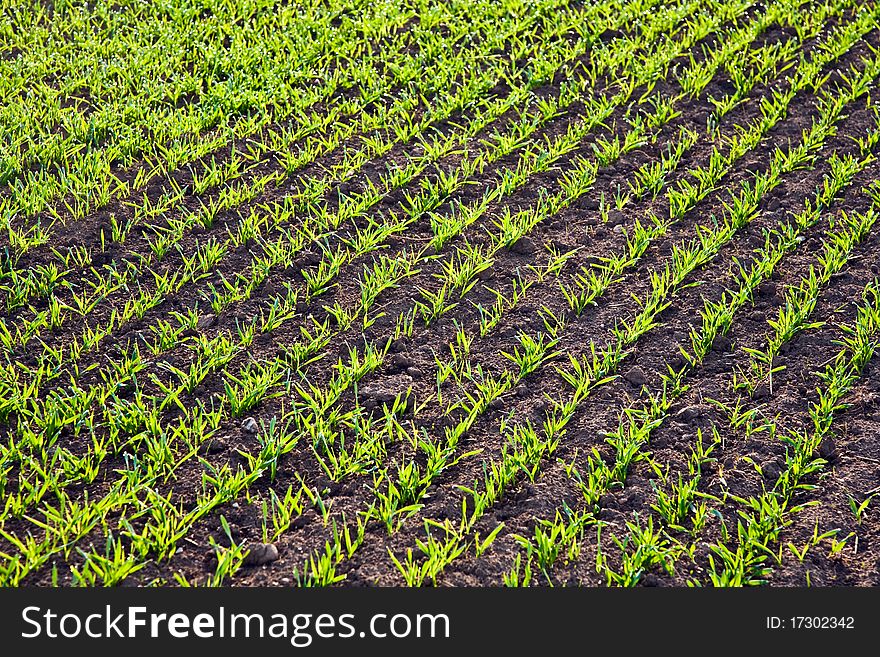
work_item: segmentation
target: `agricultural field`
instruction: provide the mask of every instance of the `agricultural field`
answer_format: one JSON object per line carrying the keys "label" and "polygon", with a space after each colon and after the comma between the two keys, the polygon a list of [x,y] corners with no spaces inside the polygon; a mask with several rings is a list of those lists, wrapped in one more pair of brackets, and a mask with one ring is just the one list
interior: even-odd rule
{"label": "agricultural field", "polygon": [[880,293],[880,93],[880,5],[858,0],[369,0],[119,0],[108,2],[11,0],[0,23],[0,583],[4,586],[866,586],[880,584]]}

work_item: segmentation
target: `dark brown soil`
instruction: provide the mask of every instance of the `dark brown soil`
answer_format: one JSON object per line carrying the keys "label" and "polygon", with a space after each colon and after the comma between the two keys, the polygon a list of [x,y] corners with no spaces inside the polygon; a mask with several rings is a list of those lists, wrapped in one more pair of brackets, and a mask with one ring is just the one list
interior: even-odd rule
{"label": "dark brown soil", "polygon": [[[673,296],[654,327],[633,344],[614,379],[597,387],[577,409],[553,454],[541,461],[534,480],[522,473],[466,534],[466,550],[443,569],[436,582],[442,586],[499,586],[539,523],[579,512],[586,519],[572,559],[562,554],[544,574],[535,567],[533,584],[604,586],[610,582],[596,564],[603,556],[612,570],[621,569],[629,523],[652,524],[664,541],[684,547],[673,565],[647,568],[633,583],[649,586],[708,585],[713,543],[735,544],[744,500],[771,487],[785,467],[784,431],[810,430],[809,404],[816,400],[817,372],[840,350],[841,326],[853,323],[864,287],[880,274],[880,228],[875,227],[823,290],[810,321],[823,323],[795,334],[774,363],[784,368],[750,397],[732,387],[733,375],[748,366],[749,350],[763,347],[787,288],[809,273],[826,237],[844,213],[866,213],[873,205],[864,188],[880,176],[877,162],[868,164],[756,291],[702,363],[688,372],[685,389],[656,427],[622,483],[588,507],[567,465],[586,473],[590,457],[614,463],[614,451],[606,440],[626,408],[637,408],[662,390],[662,375],[686,365],[679,347],[687,347],[705,302],[721,298],[773,229],[805,207],[830,171],[830,155],[862,157],[853,141],[876,129],[876,106],[867,93],[851,104],[809,168],[788,174],[761,199],[757,215]],[[605,201],[628,189],[641,165],[658,161],[683,128],[700,134],[666,181],[667,188],[688,179],[730,135],[761,117],[761,101],[786,86],[791,67],[767,84],[758,84],[711,134],[706,128],[716,100],[735,87],[723,67],[700,95],[677,101],[678,114],[650,139],[609,166],[599,166],[593,188],[574,204],[537,225],[524,240],[495,254],[491,267],[450,311],[428,324],[417,320],[411,336],[394,340],[379,367],[342,391],[332,410],[381,423],[382,403],[363,391],[392,388],[404,379],[411,401],[399,421],[424,438],[437,441],[462,415],[447,408],[478,392],[475,383],[446,381],[437,404],[437,359],[446,359],[460,329],[474,336],[467,360],[496,377],[510,370],[519,334],[543,331],[546,310],[566,320],[554,357],[489,405],[459,441],[457,454],[471,454],[446,468],[395,532],[371,519],[360,547],[335,565],[343,586],[405,585],[393,558],[419,557],[427,526],[456,525],[490,464],[504,457],[504,426],[529,421],[539,428],[556,400],[572,394],[558,370],[613,339],[613,330],[638,313],[653,272],[662,271],[677,248],[695,237],[695,227],[723,214],[733,194],[768,167],[774,152],[797,142],[818,116],[818,92],[802,91],[757,147],[736,161],[714,190],[678,221],[580,317],[571,312],[560,287],[608,254],[621,252],[634,222],[670,215],[666,195],[632,201],[602,220]],[[247,457],[261,451],[256,436],[241,427],[245,417],[268,423],[302,402],[295,387],[327,389],[352,348],[387,347],[397,320],[425,290],[438,290],[445,260],[465,245],[489,248],[498,218],[536,205],[580,159],[591,159],[601,142],[625,135],[647,98],[674,99],[682,89],[670,73],[652,85],[639,87],[575,148],[513,192],[490,203],[486,213],[419,266],[420,271],[380,295],[367,330],[359,320],[345,331],[328,320],[332,304],[357,305],[360,279],[376,253],[354,257],[343,265],[331,290],[298,305],[293,318],[255,341],[178,400],[185,409],[222,403],[226,374],[280,357],[316,320],[330,325],[330,338],[316,360],[288,374],[287,385],[238,418],[225,416],[209,443],[152,486],[185,512],[195,508],[211,468],[247,468]],[[803,510],[789,514],[776,539],[764,578],[772,586],[879,584],[880,542],[877,526],[880,486],[880,372],[876,359],[869,364],[834,418],[834,449],[827,452],[827,463],[793,499]],[[132,400],[135,387],[147,398],[163,394],[149,374],[169,380],[167,365],[186,370],[195,359],[199,341],[236,333],[238,326],[261,316],[287,287],[305,288],[303,271],[315,271],[326,252],[345,245],[376,218],[402,211],[408,195],[461,163],[462,152],[454,152],[321,241],[304,246],[286,268],[273,270],[255,295],[212,315],[207,284],[250,274],[251,261],[266,249],[254,240],[229,252],[209,275],[168,294],[142,317],[131,320],[40,388],[39,399],[65,394],[73,382],[83,389],[102,386],[111,362],[138,345],[146,366],[119,394]],[[201,584],[218,563],[211,543],[228,544],[221,517],[237,542],[261,543],[261,502],[304,483],[330,507],[326,519],[306,500],[303,512],[274,543],[279,557],[264,564],[247,563],[227,583],[239,586],[291,586],[344,522],[350,526],[375,500],[373,469],[332,480],[318,461],[310,436],[302,435],[294,449],[281,458],[274,481],[265,473],[242,494],[197,519],[169,561],[148,560],[124,585],[176,584],[175,574]],[[53,262],[53,248],[84,247],[95,253],[89,266],[67,274],[71,286],[52,293],[65,304],[93,277],[92,267],[105,273],[148,254],[150,231],[133,230],[128,240],[100,252],[100,232],[109,228],[109,216],[131,217],[131,209],[121,198],[81,221],[58,227],[54,243],[32,250],[14,264],[23,271]],[[210,238],[221,239],[252,211],[292,196],[361,143],[358,134],[240,207],[221,213],[211,226],[191,229],[153,269],[173,272],[195,248]],[[704,528],[693,533],[667,526],[655,507],[657,488],[688,474],[688,459],[699,432],[707,442],[715,430],[720,440],[696,487],[713,510]],[[45,348],[66,348],[85,331],[105,325],[133,294],[133,286],[112,293],[91,312],[15,350],[8,361],[35,369]],[[401,144],[331,186],[325,198],[330,212],[376,183],[390,164],[404,164],[424,152],[420,143]],[[551,251],[574,252],[557,275],[540,280],[484,337],[479,334],[481,309],[512,295],[514,278],[533,279]],[[439,214],[478,200],[516,164],[523,149],[517,149],[473,176],[436,209]],[[174,347],[154,356],[144,348],[157,321],[194,309],[207,319]],[[77,501],[100,499],[118,480],[132,453],[107,453],[93,482],[71,479],[65,489]],[[28,585],[72,584],[71,565],[82,568],[83,556],[75,551],[54,556],[21,580]],[[876,28],[830,66],[824,87],[833,95],[849,66],[861,67],[880,42]],[[380,252],[390,256],[421,248],[433,238],[430,222],[421,220],[384,242]],[[778,435],[735,428],[721,407],[739,402],[777,423]],[[108,529],[119,535],[124,519],[140,530],[145,520],[119,508],[75,543],[84,549],[104,544]],[[538,143],[563,135],[586,107],[578,101],[540,127],[529,140]],[[383,445],[390,473],[412,460],[425,468],[425,457],[403,438]],[[4,495],[15,496],[33,470],[14,458],[0,466]],[[175,183],[191,185],[192,172],[183,168],[148,184],[146,194],[154,202]],[[88,432],[66,426],[57,443],[76,454],[88,453],[94,443]],[[18,326],[49,305],[46,298],[2,314],[6,326]],[[189,192],[165,219],[180,218],[222,192],[213,189],[200,198]],[[512,110],[466,143],[468,153],[518,117]],[[792,27],[771,26],[751,47],[797,38]],[[36,532],[29,518],[7,516],[1,528],[14,537]],[[432,127],[449,135],[474,113],[469,107]],[[0,426],[0,442],[23,440],[14,414]],[[574,65],[534,91],[541,97],[555,96]],[[825,537],[799,558],[795,552],[817,535],[832,532],[847,545],[832,555],[833,537]],[[246,146],[243,138],[201,159],[226,161]],[[171,404],[156,414],[163,427],[172,427],[184,414]],[[493,544],[478,557],[473,543],[504,524]],[[246,182],[282,168],[271,159],[245,175]],[[594,93],[611,97],[619,87],[604,78]],[[512,92],[505,82],[488,92],[499,99]],[[819,39],[808,39],[799,50],[814,53]],[[16,552],[12,542],[0,537],[0,552]],[[141,440],[124,449],[144,458]],[[601,39],[605,45],[625,34],[606,32]],[[717,46],[715,35],[707,35],[699,46]],[[151,276],[144,275],[143,290],[156,289]],[[284,234],[278,226],[267,231],[268,240]],[[828,32],[848,18],[830,18]],[[860,516],[851,509],[870,499]],[[670,71],[690,60],[677,57]],[[391,104],[383,97],[372,109]]]}

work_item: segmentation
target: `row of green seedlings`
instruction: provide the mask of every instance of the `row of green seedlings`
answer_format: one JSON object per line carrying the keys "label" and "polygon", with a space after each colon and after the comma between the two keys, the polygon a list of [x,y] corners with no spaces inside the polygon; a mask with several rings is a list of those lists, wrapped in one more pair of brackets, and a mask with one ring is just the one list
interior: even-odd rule
{"label": "row of green seedlings", "polygon": [[[471,408],[471,412],[455,429],[447,429],[447,435],[452,437],[453,448],[457,438],[465,431],[478,414],[487,408],[491,401],[511,386],[503,377],[500,381],[484,383],[479,398],[474,400]],[[528,343],[534,348],[524,345],[524,351],[520,359],[521,369],[530,370],[537,366],[552,347],[555,340],[551,339],[544,341],[539,335],[538,339],[529,339]],[[389,491],[398,488],[405,488],[399,484],[403,479],[412,480],[412,463],[400,468],[402,474],[396,486],[394,481],[389,483]],[[407,515],[413,511],[413,504],[401,504],[397,506]],[[392,530],[398,523],[391,523],[387,521],[389,514],[385,514],[386,524]],[[509,378],[514,380],[513,386],[518,380],[515,375]],[[434,477],[428,476],[428,484]],[[339,550],[330,550],[339,555]],[[419,480],[417,469],[415,480]],[[412,486],[407,486],[406,490],[412,490]],[[552,335],[554,331],[548,331],[548,335]],[[392,513],[395,507],[390,505]],[[416,494],[416,501],[420,498]]]}
{"label": "row of green seedlings", "polygon": [[[433,525],[426,519],[427,541],[418,544],[425,557],[421,562],[408,550],[405,564],[395,560],[407,581],[412,584],[419,584],[429,577],[433,580],[455,556],[466,548],[466,535],[484,512],[523,471],[534,477],[543,457],[552,454],[579,403],[597,386],[607,382],[614,373],[632,345],[639,337],[654,327],[657,318],[670,302],[667,298],[682,286],[690,272],[709,261],[737,230],[754,216],[758,201],[770,189],[778,184],[779,176],[811,161],[813,152],[822,145],[844,106],[828,99],[824,104],[823,116],[800,147],[785,153],[776,150],[769,172],[756,179],[755,187],[747,186],[733,204],[723,223],[712,228],[700,227],[700,236],[685,248],[674,247],[671,265],[665,270],[652,273],[650,293],[641,303],[642,311],[630,322],[623,322],[614,329],[615,339],[607,348],[596,350],[593,344],[589,357],[582,360],[572,358],[572,371],[562,374],[576,389],[573,398],[564,403],[560,401],[544,422],[544,440],[529,422],[506,431],[508,439],[501,465],[494,463],[488,468],[482,490],[470,489],[474,508],[470,515],[464,512],[467,506],[464,499],[461,526],[456,528],[449,522]],[[446,535],[445,540],[436,540],[429,527],[440,528]],[[628,447],[622,446],[618,453],[626,456]]]}
{"label": "row of green seedlings", "polygon": [[57,453],[57,450],[54,452]]}
{"label": "row of green seedlings", "polygon": [[[583,495],[587,507],[578,512],[567,508],[557,512],[553,520],[540,520],[533,536],[519,539],[524,548],[504,580],[510,584],[528,584],[535,563],[551,582],[548,569],[563,554],[575,559],[584,528],[595,523],[598,535],[597,572],[604,574],[609,584],[628,586],[637,584],[648,568],[659,565],[672,575],[676,559],[684,555],[694,556],[698,536],[711,516],[719,514],[705,500],[722,501],[697,491],[703,468],[722,439],[714,429],[712,443],[706,447],[700,430],[688,462],[688,478],[671,481],[667,470],[653,461],[645,450],[653,432],[662,426],[672,405],[687,390],[686,377],[701,365],[717,337],[727,333],[738,311],[750,301],[759,285],[768,280],[784,257],[804,241],[804,233],[818,222],[856,175],[876,160],[872,150],[880,139],[880,131],[876,128],[859,141],[862,158],[831,156],[829,172],[815,198],[789,222],[770,232],[748,268],[737,262],[739,272],[735,286],[727,290],[718,301],[706,301],[702,314],[702,326],[691,330],[691,351],[682,350],[687,362],[679,369],[661,375],[663,389],[644,404],[625,409],[616,430],[608,434],[607,442],[615,449],[615,462],[609,466],[595,448],[588,458],[588,472],[584,477],[573,462],[563,465]],[[595,518],[601,496],[625,485],[626,476],[632,464],[644,460],[668,491],[655,483],[655,503],[650,505],[668,529],[689,534],[692,543],[688,545],[655,528],[651,517],[646,525],[636,520],[627,524],[628,534],[622,539],[611,537],[620,554],[620,570],[611,568],[607,555],[601,552],[601,531],[604,524]],[[849,259],[855,247],[865,239],[875,219],[873,209],[868,214],[844,218],[842,229],[830,233],[823,252],[816,257],[822,267],[839,271]],[[751,420],[753,413],[743,412],[738,405],[730,420],[737,427]],[[748,424],[753,432],[766,430],[766,423],[758,427]]]}
{"label": "row of green seedlings", "polygon": [[[206,209],[190,217],[205,226],[211,225],[219,213],[256,197],[272,183],[276,185],[317,158],[336,149],[347,139],[359,134],[366,138],[358,152],[369,158],[383,154],[387,149],[373,148],[375,141],[368,134],[380,130],[393,131],[401,137],[415,137],[431,121],[413,123],[412,114],[430,88],[436,90],[438,100],[431,106],[434,120],[441,120],[453,112],[474,102],[504,74],[509,64],[494,62],[483,71],[475,65],[482,51],[475,48],[460,64],[473,75],[455,95],[446,94],[452,87],[439,89],[434,77],[419,75],[412,91],[395,100],[391,106],[380,105],[373,111],[356,113],[357,121],[340,122],[337,114],[331,113],[319,120],[314,117],[296,127],[290,126],[279,134],[269,133],[268,144],[258,148],[252,138],[248,143],[249,155],[237,151],[220,166],[213,160],[205,163],[203,174],[193,174],[192,183],[185,188],[169,177],[169,189],[153,203],[145,196],[143,202],[128,202],[134,215],[124,223],[111,217],[110,234],[102,236],[102,251],[109,240],[122,243],[133,228],[140,225],[152,226],[151,221],[168,216],[191,191],[198,193],[226,184],[217,197],[208,201]],[[59,270],[61,255],[56,253],[56,260],[31,273],[14,270],[7,275],[11,278],[6,305],[11,309],[19,307],[35,294],[46,296],[63,280],[67,270]],[[169,222],[170,232],[154,227],[155,237],[151,249],[160,260],[183,230],[196,225],[196,221]],[[275,168],[248,183],[234,187],[227,184],[267,161],[266,151],[281,159],[282,169]],[[63,258],[64,266],[81,269],[92,259],[85,247],[70,249]],[[353,160],[341,163],[349,166],[335,169],[351,177],[362,165]],[[319,196],[330,187],[312,186],[308,191]],[[333,129],[329,136],[318,131],[328,127]],[[571,23],[562,23],[562,32],[570,29]],[[491,49],[494,41],[485,45]],[[250,166],[242,166],[249,160]]]}

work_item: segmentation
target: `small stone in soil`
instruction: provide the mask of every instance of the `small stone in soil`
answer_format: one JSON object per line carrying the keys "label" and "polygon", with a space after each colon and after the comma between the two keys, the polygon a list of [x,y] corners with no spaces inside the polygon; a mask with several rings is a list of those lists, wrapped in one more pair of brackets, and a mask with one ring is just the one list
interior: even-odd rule
{"label": "small stone in soil", "polygon": [[613,232],[619,234],[623,234],[625,231],[623,226],[621,225],[617,225],[613,227]]}
{"label": "small stone in soil", "polygon": [[112,258],[107,252],[101,252],[94,255],[91,259],[91,264],[95,266],[99,266],[111,262]]}
{"label": "small stone in soil", "polygon": [[778,464],[774,461],[770,461],[762,467],[762,471],[764,478],[768,481],[772,483],[777,481],[781,472]]}
{"label": "small stone in soil", "polygon": [[628,370],[623,376],[624,379],[632,385],[638,387],[644,386],[648,381],[647,377],[643,369],[637,366],[635,366]]}
{"label": "small stone in soil", "polygon": [[659,581],[657,577],[652,573],[648,573],[643,577],[642,582],[645,587],[656,587],[659,585]]}
{"label": "small stone in soil", "polygon": [[408,367],[406,370],[406,374],[410,376],[414,379],[421,378],[423,373],[419,368],[415,367]]}
{"label": "small stone in soil", "polygon": [[266,544],[262,543],[258,543],[247,547],[249,551],[243,562],[243,566],[258,566],[267,564],[277,560],[279,557],[279,553],[277,547],[271,543]]}
{"label": "small stone in soil", "polygon": [[389,364],[391,368],[397,371],[401,371],[405,370],[413,365],[412,359],[401,353],[396,353],[389,358]]}
{"label": "small stone in soil", "polygon": [[256,420],[252,417],[249,417],[242,421],[241,427],[244,432],[254,434],[258,432],[259,426]]}
{"label": "small stone in soil", "polygon": [[830,462],[836,461],[837,455],[836,445],[832,436],[826,435],[820,443],[817,450],[820,457]]}
{"label": "small stone in soil", "polygon": [[608,212],[607,221],[608,225],[612,226],[616,226],[620,225],[624,223],[626,218],[623,212],[616,210],[612,210]]}
{"label": "small stone in soil", "polygon": [[770,391],[768,383],[763,383],[758,385],[755,389],[752,394],[752,398],[756,400],[760,400],[769,397]]}
{"label": "small stone in soil", "polygon": [[712,347],[715,351],[724,352],[728,351],[731,346],[731,341],[729,337],[725,335],[718,335],[715,339],[713,343]]}
{"label": "small stone in soil", "polygon": [[690,423],[701,417],[704,413],[704,408],[699,405],[691,405],[683,408],[676,413],[675,417],[679,422]]}
{"label": "small stone in soil", "polygon": [[200,444],[199,451],[202,454],[214,454],[222,451],[227,448],[226,442],[219,438],[212,438]]}
{"label": "small stone in soil", "polygon": [[320,262],[321,258],[315,251],[307,250],[300,253],[299,258],[299,262],[302,268],[308,267],[316,264]]}
{"label": "small stone in soil", "polygon": [[558,251],[562,253],[567,253],[575,248],[572,244],[565,240],[555,239],[553,244],[554,248]]}
{"label": "small stone in soil", "polygon": [[518,255],[532,255],[537,251],[537,247],[532,239],[526,236],[519,238],[511,247],[511,250]]}
{"label": "small stone in soil", "polygon": [[383,382],[376,382],[368,384],[359,390],[359,396],[364,402],[366,406],[369,402],[378,403],[383,403],[392,401],[400,394],[405,393],[412,383],[412,377],[405,374],[400,374],[388,378]]}
{"label": "small stone in soil", "polygon": [[213,325],[215,320],[215,316],[209,314],[200,316],[197,321],[197,329],[204,329],[208,328]]}

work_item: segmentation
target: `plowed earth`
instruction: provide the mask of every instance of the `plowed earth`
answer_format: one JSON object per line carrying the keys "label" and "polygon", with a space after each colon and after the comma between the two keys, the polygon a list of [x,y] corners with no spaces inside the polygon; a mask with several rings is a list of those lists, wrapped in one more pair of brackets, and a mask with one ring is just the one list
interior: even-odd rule
{"label": "plowed earth", "polygon": [[[287,93],[272,107],[225,108],[220,122],[191,137],[194,143],[226,134],[215,146],[158,171],[151,155],[114,156],[110,149],[125,131],[112,129],[89,147],[124,186],[84,212],[74,212],[69,190],[32,215],[15,203],[40,181],[12,168],[4,187],[5,223],[17,230],[38,224],[47,231],[43,244],[3,236],[2,319],[7,331],[2,398],[0,580],[6,585],[440,585],[878,585],[880,482],[880,371],[872,350],[879,337],[859,307],[877,313],[880,227],[872,225],[878,195],[877,7],[859,2],[637,2],[516,2],[494,12],[486,3],[378,3],[369,11],[332,2],[291,19],[361,43],[363,60],[386,85],[371,99],[333,42],[320,42],[343,85],[307,109],[323,118],[348,101],[355,107],[279,146],[271,135],[300,128],[306,115],[282,116],[294,97]],[[231,34],[215,51],[229,56],[229,79],[248,87],[234,59],[259,47],[257,24],[287,5],[264,2],[205,17]],[[63,105],[87,118],[111,102],[99,89],[70,89],[63,72],[27,83],[56,90]],[[212,86],[225,84],[195,56],[168,64],[201,80],[190,94],[165,103],[170,114],[205,105]],[[796,226],[790,246],[734,309],[732,296],[749,266],[766,261],[786,225]],[[845,339],[862,326],[869,358],[837,389],[822,372],[855,358]],[[592,372],[581,396],[565,375],[613,346],[617,360]],[[733,314],[695,358],[707,308],[718,302]],[[43,280],[52,265],[63,271],[52,290],[14,302],[21,276]],[[736,200],[755,191],[741,222],[704,252],[699,240],[734,218]],[[495,77],[452,111],[436,110],[485,70]],[[243,172],[197,190],[202,171],[239,159]],[[48,6],[34,40],[65,36],[63,15]],[[590,272],[608,280],[581,310],[570,299]],[[4,66],[27,61],[29,45],[0,37]],[[831,265],[826,255],[853,221],[866,226]],[[118,273],[122,282],[79,310],[77,298]],[[587,182],[557,206],[546,205],[578,170]],[[78,173],[51,159],[30,168],[54,179]],[[414,57],[422,78],[396,81],[393,66]],[[615,270],[610,256],[629,253],[643,230],[652,231],[645,247]],[[397,268],[366,305],[378,264]],[[101,32],[99,10],[81,9],[97,40],[118,38]],[[777,164],[810,137],[810,146],[796,167]],[[441,73],[457,57],[472,58],[447,84]],[[536,363],[523,369],[515,357],[541,342]],[[412,198],[438,192],[428,211],[411,211]],[[254,116],[264,122],[255,131],[223,132]],[[642,188],[647,170],[664,165],[655,190]],[[685,71],[709,70],[704,85],[691,89]],[[155,301],[123,318],[127,302],[148,296]],[[583,122],[592,122],[557,153],[552,147]],[[770,343],[776,344],[771,368],[754,369]],[[61,322],[21,331],[60,308]],[[526,218],[512,238],[503,237],[508,217]],[[551,65],[546,43],[572,47]],[[660,289],[655,276],[681,272],[680,282]],[[429,159],[431,140],[450,139],[450,148]],[[161,140],[160,122],[132,124]],[[682,265],[682,249],[702,254],[697,266]],[[387,174],[422,163],[397,184]],[[445,220],[466,220],[440,241]],[[365,126],[357,121],[384,112],[388,121]],[[778,319],[785,308],[803,313],[784,325]],[[826,427],[819,403],[835,399]],[[508,144],[498,138],[519,126],[523,134]],[[254,216],[267,217],[245,236],[243,227]],[[679,207],[680,196],[699,187],[699,196]],[[735,138],[758,135],[738,154]],[[403,139],[391,126],[419,126]],[[490,43],[495,30],[512,32],[502,43]],[[170,235],[167,252],[154,250],[161,235]],[[276,323],[269,315],[296,295]],[[394,102],[412,96],[412,106],[400,112]],[[539,103],[564,98],[544,115]],[[230,202],[230,188],[253,191]],[[283,150],[302,159],[288,169]],[[400,12],[383,30],[383,12]],[[259,275],[261,257],[277,257]],[[796,224],[813,207],[816,220]],[[116,2],[119,17],[135,9]]]}

